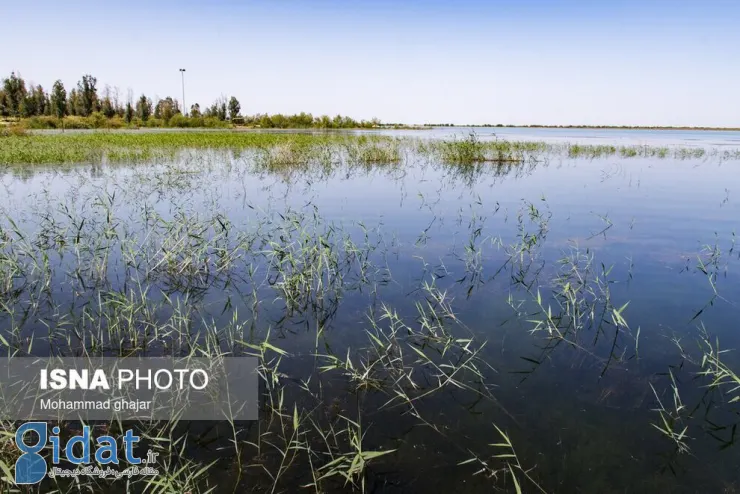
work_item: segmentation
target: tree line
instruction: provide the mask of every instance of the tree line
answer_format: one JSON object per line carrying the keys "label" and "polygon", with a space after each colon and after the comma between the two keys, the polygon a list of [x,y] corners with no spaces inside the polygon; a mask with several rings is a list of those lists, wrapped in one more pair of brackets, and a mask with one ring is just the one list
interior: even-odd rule
{"label": "tree line", "polygon": [[332,118],[326,115],[315,117],[309,113],[301,113],[296,115],[262,114],[242,116],[240,103],[236,97],[221,97],[203,110],[198,103],[193,104],[187,113],[183,113],[179,100],[170,96],[153,99],[144,94],[135,99],[130,89],[124,102],[119,90],[106,85],[101,91],[96,77],[86,73],[69,92],[60,79],[55,81],[49,93],[40,85],[27,84],[19,73],[11,72],[10,76],[3,79],[0,88],[0,117],[24,119],[30,128],[56,127],[61,124],[101,127],[118,127],[126,125],[196,127],[233,124],[267,128],[366,128],[381,127],[379,119],[357,121],[351,118],[338,115]]}

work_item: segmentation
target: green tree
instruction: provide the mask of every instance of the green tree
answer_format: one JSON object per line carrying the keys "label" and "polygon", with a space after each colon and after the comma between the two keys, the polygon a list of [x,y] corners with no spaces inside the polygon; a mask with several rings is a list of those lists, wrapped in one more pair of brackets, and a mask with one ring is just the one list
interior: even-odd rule
{"label": "green tree", "polygon": [[43,115],[48,113],[47,105],[48,99],[46,94],[41,85],[37,85],[33,90],[33,97],[35,101],[35,105],[36,115]]}
{"label": "green tree", "polygon": [[151,99],[147,98],[143,93],[137,102],[136,107],[136,113],[139,118],[143,121],[147,121],[150,116],[151,116],[153,107]]}
{"label": "green tree", "polygon": [[7,106],[7,99],[5,91],[2,89],[0,89],[0,116],[6,117],[9,116],[9,110]]}
{"label": "green tree", "polygon": [[239,116],[240,110],[241,109],[239,101],[233,96],[229,100],[228,106],[229,114],[229,118],[232,120]]}
{"label": "green tree", "polygon": [[88,116],[93,112],[99,110],[99,104],[96,86],[97,82],[96,78],[88,74],[89,75],[83,75],[81,80],[78,83],[77,90],[80,99],[79,114],[83,116]]}
{"label": "green tree", "polygon": [[210,117],[217,118],[218,116],[219,109],[218,108],[218,103],[213,103],[212,105],[205,110],[204,115],[206,117]]}
{"label": "green tree", "polygon": [[76,89],[72,89],[69,94],[67,100],[67,115],[79,115],[78,110],[80,106],[78,93],[77,93]]}
{"label": "green tree", "polygon": [[116,115],[116,110],[114,102],[111,97],[110,86],[106,85],[103,93],[103,97],[100,103],[100,112],[107,118],[111,118]]}
{"label": "green tree", "polygon": [[107,96],[103,98],[101,105],[101,111],[106,118],[111,118],[116,115],[116,111],[110,97]]}
{"label": "green tree", "polygon": [[9,77],[3,80],[3,90],[5,94],[5,104],[6,110],[9,116],[19,116],[27,93],[25,83],[20,74],[16,75],[13,71]]}
{"label": "green tree", "polygon": [[156,118],[160,118],[166,120],[164,121],[169,121],[175,114],[180,113],[178,102],[169,96],[164,99],[158,101],[154,113]]}
{"label": "green tree", "polygon": [[154,100],[153,101],[153,115],[155,119],[161,119],[161,110],[160,101],[161,101],[158,96],[155,96]]}
{"label": "green tree", "polygon": [[44,114],[46,110],[46,95],[41,85],[33,86],[31,84],[26,92],[20,106],[19,112],[22,117],[27,118]]}
{"label": "green tree", "polygon": [[134,112],[133,107],[131,102],[127,102],[124,113],[124,118],[126,122],[126,123],[130,124],[132,121],[134,116]]}
{"label": "green tree", "polygon": [[309,128],[313,126],[314,119],[312,114],[303,112],[297,116],[296,123],[298,127]]}
{"label": "green tree", "polygon": [[196,103],[191,106],[190,111],[190,116],[193,118],[198,118],[202,117],[200,107],[198,103]]}
{"label": "green tree", "polygon": [[37,113],[36,100],[32,93],[27,92],[20,105],[20,116],[24,118],[28,118],[36,115]]}

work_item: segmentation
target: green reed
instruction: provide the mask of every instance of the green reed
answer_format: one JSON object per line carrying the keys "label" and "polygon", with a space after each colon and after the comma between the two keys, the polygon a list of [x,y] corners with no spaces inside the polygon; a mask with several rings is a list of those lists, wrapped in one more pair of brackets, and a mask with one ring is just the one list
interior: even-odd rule
{"label": "green reed", "polygon": [[623,158],[650,158],[701,159],[711,157],[724,160],[740,159],[740,151],[681,147],[583,145],[576,143],[555,144],[530,141],[483,140],[473,132],[466,137],[443,140],[430,140],[411,138],[395,138],[379,134],[323,133],[271,133],[238,131],[156,132],[106,132],[11,135],[0,136],[0,165],[166,161],[178,157],[183,150],[192,149],[252,150],[259,153],[266,166],[296,166],[316,159],[324,163],[337,163],[342,155],[346,161],[362,164],[399,163],[409,153],[413,152],[447,163],[467,166],[477,163],[520,163],[524,160],[549,155],[594,159],[618,155]]}
{"label": "green reed", "polygon": [[[403,173],[404,166],[426,158],[450,175],[448,180],[472,186],[482,177],[530,171],[543,153],[592,158],[615,155],[661,157],[662,151],[639,147],[624,153],[619,148],[478,140],[430,142],[373,136],[212,133],[113,134],[13,137],[0,139],[2,163],[143,160],[157,169],[150,174],[143,165],[118,176],[112,166],[61,169],[55,177],[79,182],[66,197],[43,191],[23,217],[5,208],[0,223],[0,348],[9,356],[38,354],[42,345],[61,355],[134,355],[255,356],[259,362],[261,402],[259,420],[245,425],[227,417],[207,432],[183,421],[135,423],[149,444],[160,453],[161,478],[131,480],[121,491],[174,493],[259,488],[265,491],[370,491],[372,478],[398,461],[399,442],[380,434],[384,419],[429,431],[457,457],[453,463],[471,476],[485,477],[492,488],[545,492],[532,457],[522,456],[514,443],[527,431],[501,400],[495,385],[498,362],[487,337],[467,325],[456,304],[495,283],[504,283],[505,291],[482,293],[506,299],[540,348],[537,356],[525,358],[528,376],[565,347],[579,351],[598,365],[597,376],[638,356],[639,331],[627,323],[629,304],[614,294],[614,286],[627,282],[598,260],[594,251],[572,243],[554,265],[544,260],[552,215],[545,198],[504,211],[471,194],[470,208],[457,215],[463,239],[452,248],[453,266],[424,253],[434,240],[434,197],[419,198],[433,216],[414,246],[403,245],[380,225],[333,220],[308,198],[298,207],[271,201],[259,209],[242,193],[239,214],[228,214],[220,201],[218,184],[237,178],[245,188],[251,172],[295,183],[319,179],[330,173]],[[478,431],[486,446],[455,435],[454,418],[436,412],[435,401],[454,397],[462,409],[485,403],[516,430],[492,422]],[[691,439],[683,423],[688,408],[677,392],[667,398],[653,387],[660,420],[655,426],[685,452]],[[719,348],[708,350],[702,368],[713,389],[735,392],[737,378],[721,363]],[[116,491],[112,481],[86,479],[75,485],[59,480],[43,485],[36,492]],[[9,441],[16,424],[5,423],[0,430],[0,467],[7,490],[15,452]],[[718,249],[708,246],[698,259],[698,268],[709,280],[716,295],[720,268]],[[411,282],[398,279],[390,266],[394,255],[419,259],[422,273]],[[340,312],[351,303],[363,318],[348,328]],[[395,306],[385,297],[386,290],[403,286],[406,304]],[[504,214],[509,235],[491,229],[491,217]],[[191,198],[195,190],[212,191],[196,206]],[[361,336],[359,343],[341,344],[350,330]],[[99,425],[113,431],[125,429],[113,421]]]}

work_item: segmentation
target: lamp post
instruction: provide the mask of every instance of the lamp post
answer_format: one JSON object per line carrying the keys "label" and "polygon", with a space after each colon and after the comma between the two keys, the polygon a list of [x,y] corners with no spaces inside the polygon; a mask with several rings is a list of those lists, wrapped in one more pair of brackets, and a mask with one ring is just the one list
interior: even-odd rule
{"label": "lamp post", "polygon": [[181,68],[179,70],[181,74],[182,78],[182,91],[183,115],[187,116],[188,112],[187,113],[187,108],[185,102],[184,78],[184,74],[186,70],[187,69]]}

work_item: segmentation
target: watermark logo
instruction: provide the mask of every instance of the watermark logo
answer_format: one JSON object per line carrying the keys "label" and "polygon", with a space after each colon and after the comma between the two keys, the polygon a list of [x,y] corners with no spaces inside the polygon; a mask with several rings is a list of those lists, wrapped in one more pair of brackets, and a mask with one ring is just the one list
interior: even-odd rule
{"label": "watermark logo", "polygon": [[[18,428],[15,435],[15,442],[22,454],[15,463],[15,483],[19,485],[37,484],[47,476],[54,477],[74,477],[82,475],[119,478],[137,475],[155,475],[159,473],[156,469],[139,465],[155,464],[157,453],[149,451],[145,460],[134,455],[133,447],[141,438],[133,434],[132,430],[126,430],[122,438],[124,458],[127,463],[134,466],[124,469],[114,469],[110,465],[120,465],[118,443],[114,437],[107,435],[100,436],[95,439],[95,452],[91,455],[91,435],[89,426],[84,426],[81,435],[72,436],[62,449],[59,435],[60,431],[59,427],[52,427],[52,436],[48,436],[47,422],[28,422]],[[40,453],[50,441],[52,448],[52,470],[48,466],[47,461]],[[58,467],[62,458],[62,452],[67,462],[77,466],[77,469],[67,469]],[[91,464],[93,456],[98,467],[82,467]],[[25,441],[27,434],[31,436],[29,442]],[[79,444],[80,446],[75,453],[75,446]],[[109,466],[102,470],[99,466]]]}
{"label": "watermark logo", "polygon": [[109,421],[130,420],[170,420],[174,413],[183,420],[257,420],[259,407],[258,360],[253,357],[204,358],[200,357],[166,358],[162,357],[94,358],[54,357],[47,358],[20,357],[0,360],[0,419],[25,421],[104,420]]}
{"label": "watermark logo", "polygon": [[[15,483],[20,485],[27,484],[34,484],[38,483],[46,476],[48,467],[46,461],[39,453],[45,446],[47,442],[47,424],[42,422],[31,422],[21,425],[16,432],[15,439],[16,444],[22,453],[16,462],[15,467]],[[24,442],[24,437],[27,432],[35,432],[38,437],[38,441],[34,445],[29,445]]]}

